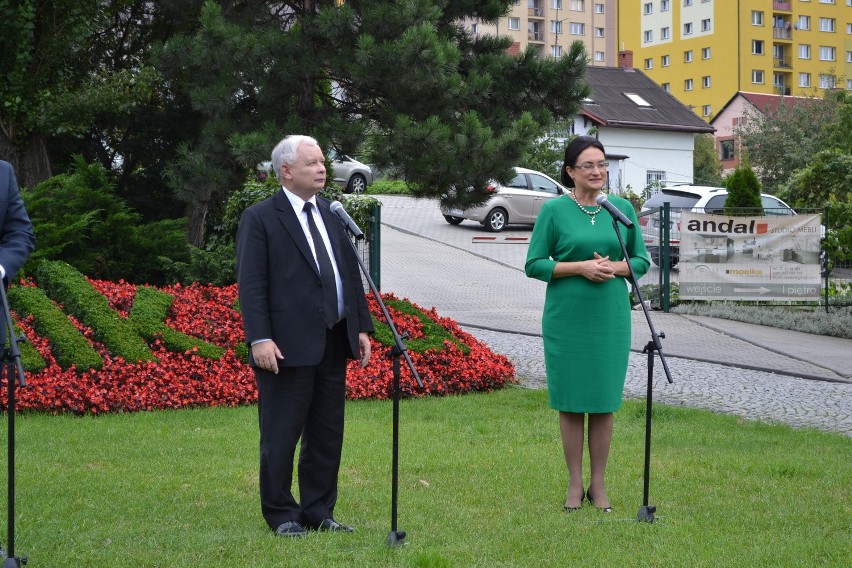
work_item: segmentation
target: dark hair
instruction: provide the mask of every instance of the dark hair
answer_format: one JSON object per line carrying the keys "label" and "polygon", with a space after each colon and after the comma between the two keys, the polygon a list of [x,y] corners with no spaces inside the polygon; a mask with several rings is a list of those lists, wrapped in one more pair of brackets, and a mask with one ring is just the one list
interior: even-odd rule
{"label": "dark hair", "polygon": [[605,154],[605,149],[601,142],[596,138],[588,136],[579,136],[575,138],[566,146],[564,160],[561,171],[561,183],[567,187],[574,187],[574,180],[568,175],[566,167],[576,167],[576,162],[580,154],[588,148],[593,147],[599,149]]}

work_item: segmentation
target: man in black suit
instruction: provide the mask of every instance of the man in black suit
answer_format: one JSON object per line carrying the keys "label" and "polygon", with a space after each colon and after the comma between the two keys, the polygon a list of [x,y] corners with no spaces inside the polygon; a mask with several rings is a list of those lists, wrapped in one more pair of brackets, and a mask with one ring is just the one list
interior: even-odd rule
{"label": "man in black suit", "polygon": [[15,275],[24,264],[35,247],[35,238],[32,225],[20,194],[13,168],[8,162],[0,161],[0,276],[6,285],[13,280]]}
{"label": "man in black suit", "polygon": [[[237,234],[237,272],[240,307],[258,389],[260,436],[260,493],[262,513],[269,526],[280,536],[304,536],[308,529],[347,532],[354,530],[333,518],[343,438],[346,366],[348,358],[359,359],[363,368],[370,359],[369,333],[374,332],[356,257],[340,220],[329,210],[329,201],[316,195],[327,182],[323,154],[316,140],[306,136],[287,136],[272,151],[272,166],[283,190],[244,211]],[[292,494],[294,453],[300,437],[301,447],[298,464],[299,504]]]}

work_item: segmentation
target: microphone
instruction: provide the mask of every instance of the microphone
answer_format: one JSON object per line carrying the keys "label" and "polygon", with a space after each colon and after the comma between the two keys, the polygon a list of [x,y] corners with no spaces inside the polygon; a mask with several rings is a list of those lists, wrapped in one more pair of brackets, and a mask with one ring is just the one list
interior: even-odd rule
{"label": "microphone", "polygon": [[615,206],[610,202],[605,194],[601,193],[595,199],[596,203],[608,211],[614,219],[621,223],[628,228],[633,228],[634,223],[628,218]]}
{"label": "microphone", "polygon": [[341,221],[356,239],[363,239],[364,237],[363,233],[351,217],[345,210],[339,201],[333,201],[330,205],[330,209]]}

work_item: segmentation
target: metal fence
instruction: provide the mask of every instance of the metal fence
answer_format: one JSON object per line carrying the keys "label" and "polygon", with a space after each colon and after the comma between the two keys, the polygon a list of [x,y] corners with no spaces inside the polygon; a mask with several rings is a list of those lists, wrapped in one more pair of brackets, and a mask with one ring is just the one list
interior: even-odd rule
{"label": "metal fence", "polygon": [[[652,306],[666,312],[679,302],[679,239],[672,239],[672,227],[678,223],[681,208],[672,208],[666,201],[662,207],[638,213],[641,228],[652,262],[651,269],[639,281],[644,299],[651,301]],[[852,261],[832,257],[823,249],[821,253],[822,271],[822,298],[818,301],[772,301],[746,302],[763,305],[785,305],[796,304],[816,306],[825,306],[826,310],[836,307],[852,306]],[[797,210],[800,214],[824,213],[819,209]],[[831,228],[825,225],[825,215],[822,215],[823,225],[827,233]]]}
{"label": "metal fence", "polygon": [[[377,204],[370,212],[369,226],[364,230],[365,238],[360,240],[355,240],[357,251],[369,273],[372,280],[378,290],[381,289],[380,273],[381,225],[381,205]],[[365,291],[370,292],[369,283],[365,275],[362,272],[362,283]]]}

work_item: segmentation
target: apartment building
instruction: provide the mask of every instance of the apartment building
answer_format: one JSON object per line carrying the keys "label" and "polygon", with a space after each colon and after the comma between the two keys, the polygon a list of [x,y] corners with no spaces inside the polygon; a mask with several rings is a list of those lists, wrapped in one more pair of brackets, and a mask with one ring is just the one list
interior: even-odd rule
{"label": "apartment building", "polygon": [[635,65],[679,100],[709,122],[736,93],[742,91],[774,95],[823,96],[826,89],[843,88],[852,91],[852,0],[791,0],[782,2],[770,0],[622,0],[617,3],[617,41],[620,50],[631,52]]}
{"label": "apartment building", "polygon": [[590,58],[590,66],[613,66],[617,64],[616,21],[616,0],[515,0],[509,14],[492,25],[476,20],[467,20],[463,24],[475,34],[486,34],[494,36],[510,36],[513,41],[510,51],[519,54],[529,46],[535,47],[540,57],[560,57],[575,40],[584,42]]}

